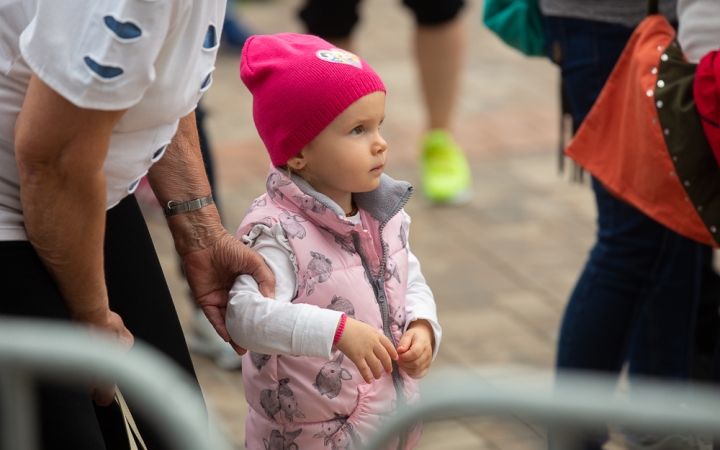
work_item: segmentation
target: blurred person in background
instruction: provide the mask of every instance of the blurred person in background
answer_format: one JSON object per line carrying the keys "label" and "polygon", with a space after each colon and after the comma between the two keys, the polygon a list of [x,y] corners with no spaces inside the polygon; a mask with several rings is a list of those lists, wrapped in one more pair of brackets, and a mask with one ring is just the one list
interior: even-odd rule
{"label": "blurred person in background", "polygon": [[[593,178],[592,185],[598,208],[597,240],[568,302],[561,325],[556,363],[558,371],[593,371],[619,375],[625,362],[630,359],[630,372],[633,377],[652,377],[681,380],[690,376],[696,316],[704,276],[718,278],[711,268],[712,249],[678,234],[654,221],[638,210],[610,194],[601,183]],[[540,0],[544,20],[548,56],[560,67],[562,81],[572,108],[574,130],[578,129],[597,98],[635,28],[647,16],[647,0]],[[660,10],[672,24],[677,22],[675,0],[659,0]],[[629,444],[644,447],[658,444],[664,437],[655,440],[627,435]],[[585,448],[599,448],[608,436],[604,435],[587,440]],[[698,443],[686,439],[680,448],[694,447]]]}
{"label": "blurred person in background", "polygon": [[[463,151],[453,140],[450,131],[451,114],[457,100],[464,47],[464,26],[459,14],[464,4],[464,0],[402,0],[413,11],[417,25],[414,41],[417,61],[428,117],[428,130],[422,140],[420,165],[424,195],[430,201],[436,203],[465,203],[469,198],[472,180],[469,166]],[[299,14],[308,32],[324,39],[336,46],[349,51],[354,51],[351,39],[352,32],[359,19],[357,11],[360,0],[307,0]]]}
{"label": "blurred person in background", "polygon": [[251,33],[243,23],[239,19],[238,15],[235,10],[236,0],[228,0],[226,10],[225,17],[223,23],[222,42],[233,48],[242,49],[245,42]]}

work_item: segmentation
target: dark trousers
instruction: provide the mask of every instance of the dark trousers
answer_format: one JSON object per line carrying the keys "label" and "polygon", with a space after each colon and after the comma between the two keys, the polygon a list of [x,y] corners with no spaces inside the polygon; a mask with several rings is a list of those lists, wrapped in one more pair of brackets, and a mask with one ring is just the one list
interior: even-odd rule
{"label": "dark trousers", "polygon": [[[361,0],[306,0],[304,7],[299,11],[299,17],[306,26],[308,33],[327,39],[349,37],[359,18],[357,8]],[[403,0],[404,4],[412,10],[417,24],[427,26],[440,25],[450,21],[456,17],[464,5],[464,0]]]}
{"label": "dark trousers", "polygon": [[[592,180],[598,208],[598,226],[597,241],[568,303],[560,333],[557,366],[562,369],[583,369],[617,373],[628,355],[636,357],[634,366],[637,372],[664,377],[682,378],[688,375],[695,315],[700,291],[703,255],[709,248],[677,234],[654,221],[633,207],[615,198],[596,180]],[[561,68],[564,86],[573,109],[573,118],[578,127],[589,112],[621,53],[633,30],[623,26],[577,19],[546,17],[548,52]],[[630,350],[634,342],[641,348]]]}
{"label": "dark trousers", "polygon": [[[105,239],[105,274],[111,309],[120,315],[135,339],[144,341],[167,355],[197,381],[178,317],[149,233],[135,198],[132,194],[108,212]],[[43,449],[61,449],[96,450],[120,448],[128,449],[124,429],[117,410],[112,407],[105,408],[95,407],[84,384],[69,388],[43,384],[39,394],[41,426]],[[29,317],[50,320],[69,321],[69,315],[61,295],[31,245],[24,241],[0,242],[0,283],[3,287],[3,293],[0,297],[0,315]],[[135,417],[148,448],[159,449],[164,448],[142,417]],[[196,383],[195,387],[200,394],[200,386]]]}

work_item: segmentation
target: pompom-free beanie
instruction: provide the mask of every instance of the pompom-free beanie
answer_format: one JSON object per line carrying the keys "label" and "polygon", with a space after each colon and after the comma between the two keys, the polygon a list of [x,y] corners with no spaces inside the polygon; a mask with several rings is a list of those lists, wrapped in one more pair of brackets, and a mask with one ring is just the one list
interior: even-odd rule
{"label": "pompom-free beanie", "polygon": [[253,96],[253,117],[257,130],[269,153],[272,162],[276,167],[284,164],[311,141],[350,105],[365,95],[378,91],[386,91],[379,77],[369,65],[352,53],[342,50],[315,36],[289,33],[271,35],[260,35],[249,37],[243,48],[240,66],[240,77]]}

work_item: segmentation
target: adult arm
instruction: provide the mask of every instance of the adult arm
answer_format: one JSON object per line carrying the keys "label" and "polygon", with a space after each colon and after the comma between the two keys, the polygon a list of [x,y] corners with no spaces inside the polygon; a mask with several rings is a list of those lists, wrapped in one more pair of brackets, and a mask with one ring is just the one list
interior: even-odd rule
{"label": "adult arm", "polygon": [[[174,240],[175,247],[182,260],[186,278],[195,299],[216,331],[224,340],[232,343],[225,325],[225,312],[227,307],[229,291],[237,277],[242,274],[249,274],[258,282],[260,293],[270,298],[274,297],[275,278],[261,256],[237,240],[223,228],[216,206],[210,205],[199,209],[169,217],[167,221]],[[183,202],[208,196],[211,192],[201,156],[194,111],[180,120],[178,130],[162,159],[152,166],[148,174],[148,179],[159,202],[164,205],[173,200]],[[234,349],[240,353],[245,352],[235,344]]]}
{"label": "adult arm", "polygon": [[[20,181],[20,196],[28,239],[57,285],[73,320],[85,323],[109,333],[123,348],[130,348],[134,339],[118,315],[110,310],[104,276],[103,253],[106,206],[106,182],[103,168],[113,127],[126,111],[103,111],[79,108],[58,94],[33,74],[28,87],[26,97],[15,126],[15,149]],[[112,392],[95,392],[96,403],[107,404],[112,400]]]}

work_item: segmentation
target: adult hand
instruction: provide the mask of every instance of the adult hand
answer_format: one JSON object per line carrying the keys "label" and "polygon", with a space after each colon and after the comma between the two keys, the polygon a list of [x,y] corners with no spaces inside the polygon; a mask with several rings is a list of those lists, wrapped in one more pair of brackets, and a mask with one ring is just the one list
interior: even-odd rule
{"label": "adult hand", "polygon": [[[128,351],[134,343],[134,338],[130,332],[125,326],[120,316],[113,312],[108,310],[104,318],[95,319],[94,321],[86,321],[90,326],[91,333],[100,335],[105,338],[109,338],[118,344],[119,348],[124,351]],[[115,393],[115,383],[93,379],[90,386],[90,393],[96,404],[100,406],[108,406],[113,402]]]}
{"label": "adult hand", "polygon": [[267,297],[274,298],[275,278],[271,270],[260,255],[239,241],[224,230],[218,239],[208,247],[182,256],[185,274],[189,285],[193,293],[195,300],[217,332],[226,342],[230,342],[234,349],[240,354],[244,354],[245,350],[233,343],[225,325],[225,314],[229,296],[229,291],[238,276],[242,274],[250,274],[258,283],[260,292]]}

